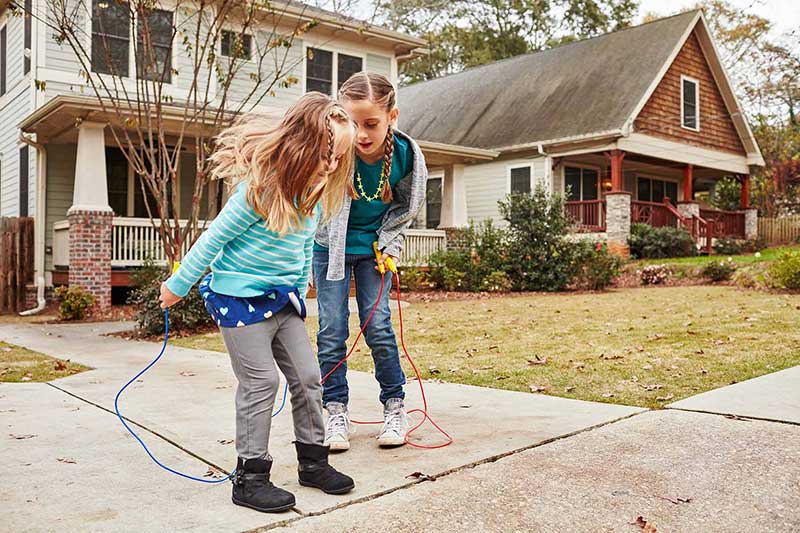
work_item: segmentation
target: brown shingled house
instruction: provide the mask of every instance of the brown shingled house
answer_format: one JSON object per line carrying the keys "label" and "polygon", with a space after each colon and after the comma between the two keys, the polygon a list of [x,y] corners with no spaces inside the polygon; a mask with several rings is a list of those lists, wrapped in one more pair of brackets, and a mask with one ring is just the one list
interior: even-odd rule
{"label": "brown shingled house", "polygon": [[[537,186],[566,195],[566,209],[575,219],[577,229],[607,239],[612,247],[626,251],[631,222],[687,227],[701,248],[710,249],[711,239],[718,236],[756,237],[756,212],[748,206],[749,173],[754,166],[763,166],[763,160],[719,56],[702,12],[693,11],[605,35],[505,60],[404,88],[400,90],[401,127],[427,148],[431,177],[427,210],[423,222],[427,228],[459,227],[471,219],[500,218],[496,202],[512,191],[530,191]],[[694,200],[696,191],[712,191],[718,179],[736,175],[744,184],[740,211],[725,212],[703,208]]]}

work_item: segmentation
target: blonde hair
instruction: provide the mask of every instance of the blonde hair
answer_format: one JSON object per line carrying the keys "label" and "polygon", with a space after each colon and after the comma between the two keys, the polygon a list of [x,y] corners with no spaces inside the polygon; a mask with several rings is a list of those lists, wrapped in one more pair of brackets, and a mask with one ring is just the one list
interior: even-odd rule
{"label": "blonde hair", "polygon": [[[339,100],[359,101],[368,100],[387,112],[391,112],[396,102],[395,89],[389,79],[382,75],[368,72],[360,72],[351,76],[342,86],[339,90]],[[394,145],[394,132],[390,124],[384,143],[384,163],[382,169],[385,179],[381,197],[384,203],[390,203],[393,197],[389,179],[391,170]],[[353,198],[359,197],[351,181],[350,186],[350,193]]]}
{"label": "blonde hair", "polygon": [[[327,221],[341,209],[344,197],[352,180],[355,159],[354,148],[355,126],[343,108],[328,96],[317,92],[311,92],[304,95],[288,109],[278,126],[270,125],[265,117],[253,114],[245,116],[234,125],[221,132],[215,139],[215,151],[211,157],[211,178],[228,180],[232,188],[241,181],[247,181],[247,201],[266,222],[269,229],[281,235],[302,228],[304,217],[312,216],[317,203],[322,203],[323,220]],[[335,138],[334,123],[346,126],[351,132],[351,148],[347,150],[335,171],[320,179],[320,169],[325,169],[333,162]]]}

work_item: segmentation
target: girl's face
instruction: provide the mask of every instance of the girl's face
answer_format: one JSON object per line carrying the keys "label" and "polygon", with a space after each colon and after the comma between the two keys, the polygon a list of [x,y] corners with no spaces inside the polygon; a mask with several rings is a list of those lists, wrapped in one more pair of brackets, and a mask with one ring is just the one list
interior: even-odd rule
{"label": "girl's face", "polygon": [[337,170],[342,160],[348,151],[352,150],[354,139],[353,130],[348,124],[335,121],[333,122],[334,140],[334,148],[331,161],[326,165],[323,159],[320,175],[323,179]]}
{"label": "girl's face", "polygon": [[359,100],[355,101],[347,100],[342,104],[357,126],[356,143],[356,153],[364,162],[371,163],[379,161],[384,155],[384,143],[389,127],[395,123],[400,111],[395,107],[391,111],[387,111],[368,100]]}

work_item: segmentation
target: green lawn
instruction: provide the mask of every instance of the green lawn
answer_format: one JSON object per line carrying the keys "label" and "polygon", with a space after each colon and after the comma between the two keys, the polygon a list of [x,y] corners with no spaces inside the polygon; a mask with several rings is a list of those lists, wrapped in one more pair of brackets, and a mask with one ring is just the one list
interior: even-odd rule
{"label": "green lawn", "polygon": [[[562,294],[502,297],[474,300],[414,304],[405,310],[406,343],[424,378],[527,392],[538,392],[572,398],[656,408],[694,394],[800,364],[800,297],[714,286],[623,289],[597,294]],[[173,340],[175,345],[224,351],[224,346],[218,333]],[[351,358],[351,368],[368,371],[373,367],[369,352],[363,345]],[[308,319],[310,336],[317,330],[316,319]],[[358,332],[355,321],[351,322],[351,331]],[[412,373],[410,365],[404,363],[408,376]]]}
{"label": "green lawn", "polygon": [[60,360],[17,346],[0,341],[0,382],[44,382],[89,370],[90,368],[73,362]]}
{"label": "green lawn", "polygon": [[722,255],[702,256],[662,259],[648,259],[635,262],[642,265],[657,264],[665,264],[688,265],[702,266],[709,262],[722,258],[726,259],[731,256],[733,261],[739,265],[773,261],[777,259],[784,253],[788,251],[800,251],[800,246],[785,246],[781,247],[776,247],[763,250],[757,255],[753,253],[727,256]]}

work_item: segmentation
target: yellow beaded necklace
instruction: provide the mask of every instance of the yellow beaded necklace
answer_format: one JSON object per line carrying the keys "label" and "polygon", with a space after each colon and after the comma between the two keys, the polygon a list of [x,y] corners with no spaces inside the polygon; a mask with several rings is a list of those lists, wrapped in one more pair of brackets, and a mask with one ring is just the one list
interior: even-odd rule
{"label": "yellow beaded necklace", "polygon": [[368,201],[372,201],[376,200],[381,197],[382,192],[384,184],[386,178],[383,166],[382,168],[378,186],[376,192],[372,195],[368,195],[365,190],[363,184],[360,172],[356,171],[356,178],[357,184],[361,197]]}

